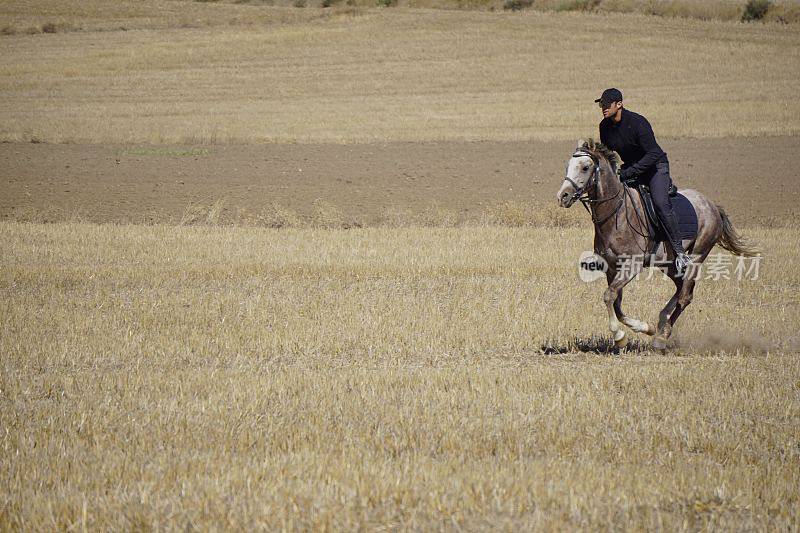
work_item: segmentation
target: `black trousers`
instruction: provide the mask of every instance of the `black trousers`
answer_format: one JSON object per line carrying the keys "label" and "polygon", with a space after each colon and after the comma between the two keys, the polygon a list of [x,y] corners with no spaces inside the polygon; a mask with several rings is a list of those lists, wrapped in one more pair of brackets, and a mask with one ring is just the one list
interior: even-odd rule
{"label": "black trousers", "polygon": [[650,192],[654,208],[666,231],[670,242],[676,254],[684,253],[677,221],[669,194],[669,192],[672,182],[669,170],[669,163],[665,157],[656,163],[655,168],[638,179],[649,186]]}

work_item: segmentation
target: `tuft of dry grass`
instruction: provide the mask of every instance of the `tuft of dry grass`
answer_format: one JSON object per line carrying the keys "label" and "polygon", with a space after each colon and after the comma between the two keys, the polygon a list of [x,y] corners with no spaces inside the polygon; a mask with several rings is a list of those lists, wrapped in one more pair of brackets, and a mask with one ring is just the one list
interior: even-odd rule
{"label": "tuft of dry grass", "polygon": [[[222,20],[243,10],[264,23],[207,25],[189,28],[155,26],[145,31],[109,31],[4,36],[0,69],[0,141],[205,144],[245,142],[372,142],[395,141],[576,139],[597,122],[596,96],[607,86],[622,86],[629,107],[645,114],[662,137],[793,135],[800,132],[800,104],[794,95],[800,72],[800,32],[796,25],[755,24],[648,17],[634,14],[511,12],[502,13],[398,9],[370,10],[358,17],[330,12],[315,18],[301,10],[223,4],[169,3],[162,18],[151,3],[104,3],[97,19],[116,25],[114,11],[138,10],[170,25],[176,6],[201,10],[209,20]],[[592,58],[625,57],[628,68],[619,72]],[[0,27],[14,26],[14,14],[0,17]],[[50,22],[62,21],[45,10]]]}
{"label": "tuft of dry grass", "polygon": [[491,207],[484,211],[482,218],[486,224],[514,227],[549,227],[553,228],[574,227],[585,223],[585,215],[580,208],[567,210],[562,208],[551,202],[515,201],[507,201],[495,207]]}
{"label": "tuft of dry grass", "polygon": [[319,198],[313,202],[313,208],[312,223],[315,227],[328,228],[335,228],[345,226],[344,216],[339,208],[326,200]]}
{"label": "tuft of dry grass", "polygon": [[178,226],[193,225],[199,224],[204,225],[216,225],[220,223],[222,214],[225,209],[225,198],[220,198],[212,202],[204,202],[202,201],[189,204],[178,222]]}
{"label": "tuft of dry grass", "polygon": [[[0,403],[0,524],[9,529],[559,529],[792,529],[800,518],[800,365],[798,337],[800,275],[795,267],[800,245],[790,229],[754,229],[748,232],[766,251],[759,281],[722,280],[699,283],[695,301],[678,324],[678,348],[666,357],[649,352],[644,337],[628,353],[609,355],[600,285],[578,282],[576,256],[592,242],[586,228],[472,227],[446,228],[294,229],[1,223],[0,228]],[[624,300],[629,313],[651,320],[668,295],[669,284],[658,279],[633,283]]]}

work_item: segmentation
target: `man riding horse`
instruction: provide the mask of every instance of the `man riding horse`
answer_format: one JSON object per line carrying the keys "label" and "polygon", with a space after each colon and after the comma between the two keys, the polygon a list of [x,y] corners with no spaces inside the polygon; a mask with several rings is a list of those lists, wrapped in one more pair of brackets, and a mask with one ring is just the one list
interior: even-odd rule
{"label": "man riding horse", "polygon": [[657,143],[651,126],[645,117],[624,108],[622,92],[615,88],[610,88],[605,90],[595,102],[600,104],[604,118],[599,125],[599,130],[601,143],[618,153],[624,162],[620,172],[620,179],[630,187],[640,183],[648,185],[655,210],[667,235],[669,242],[675,253],[675,266],[678,274],[682,275],[690,265],[691,259],[686,253],[683,247],[677,219],[668,193],[672,185],[667,155]]}

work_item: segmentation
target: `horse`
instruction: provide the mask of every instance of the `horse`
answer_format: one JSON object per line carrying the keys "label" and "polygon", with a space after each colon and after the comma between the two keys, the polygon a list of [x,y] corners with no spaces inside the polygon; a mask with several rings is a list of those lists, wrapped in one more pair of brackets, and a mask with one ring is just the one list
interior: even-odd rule
{"label": "horse", "polygon": [[[565,177],[556,197],[561,207],[569,208],[579,199],[590,213],[594,228],[594,253],[605,261],[608,286],[603,295],[608,314],[609,327],[617,350],[623,348],[629,343],[622,323],[635,332],[653,336],[652,348],[663,353],[676,321],[692,300],[699,266],[707,257],[715,244],[738,256],[753,257],[759,253],[737,233],[724,209],[694,189],[682,189],[678,191],[689,200],[697,216],[697,232],[693,239],[683,239],[683,247],[692,258],[691,268],[681,276],[675,269],[673,248],[664,242],[657,242],[651,232],[641,197],[636,190],[621,182],[618,176],[619,159],[617,154],[600,143],[581,139],[567,164]],[[623,289],[645,266],[667,265],[665,274],[675,283],[675,292],[660,312],[657,327],[627,315],[622,310]]]}

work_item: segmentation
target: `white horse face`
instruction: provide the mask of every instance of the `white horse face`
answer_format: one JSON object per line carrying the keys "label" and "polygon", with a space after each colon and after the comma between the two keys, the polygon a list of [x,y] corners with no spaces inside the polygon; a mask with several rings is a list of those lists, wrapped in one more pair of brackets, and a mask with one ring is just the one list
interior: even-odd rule
{"label": "white horse face", "polygon": [[577,192],[575,185],[581,190],[585,188],[594,171],[594,162],[590,157],[582,155],[578,155],[570,158],[567,163],[565,176],[566,176],[557,194],[557,200],[562,207],[569,208],[574,202],[573,195]]}

